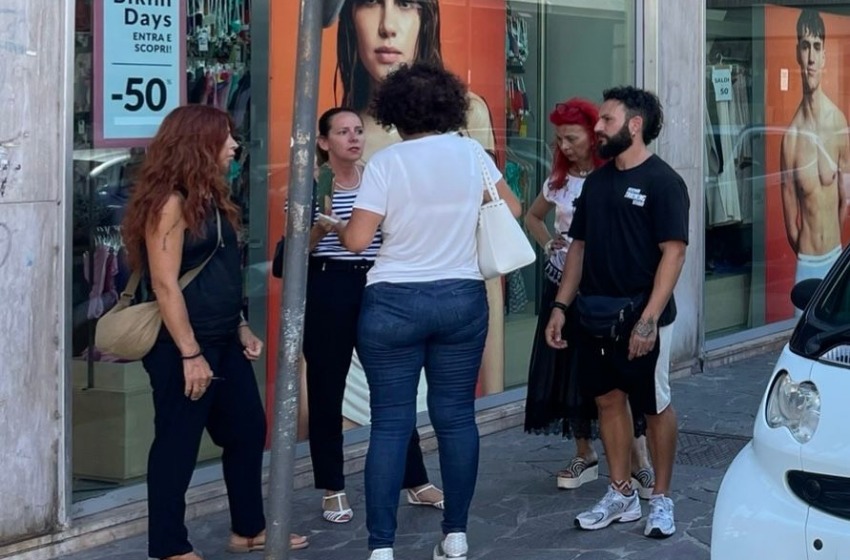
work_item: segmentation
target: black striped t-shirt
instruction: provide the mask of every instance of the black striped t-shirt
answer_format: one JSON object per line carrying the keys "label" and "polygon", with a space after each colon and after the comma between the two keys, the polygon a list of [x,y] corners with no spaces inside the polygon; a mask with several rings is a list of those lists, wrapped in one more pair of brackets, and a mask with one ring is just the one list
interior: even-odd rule
{"label": "black striped t-shirt", "polygon": [[[382,234],[379,227],[368,248],[359,254],[352,253],[341,244],[337,232],[332,230],[324,237],[310,254],[315,257],[328,258],[344,260],[374,260],[382,241]],[[334,214],[341,219],[347,221],[351,216],[354,202],[360,188],[348,191],[334,191],[332,205]]]}

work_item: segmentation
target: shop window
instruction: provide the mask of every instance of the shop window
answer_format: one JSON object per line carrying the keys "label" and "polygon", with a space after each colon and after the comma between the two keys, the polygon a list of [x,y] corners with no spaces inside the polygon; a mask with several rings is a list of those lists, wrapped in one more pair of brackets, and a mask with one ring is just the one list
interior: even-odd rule
{"label": "shop window", "polygon": [[[229,175],[233,199],[242,207],[242,237],[246,277],[245,311],[248,315],[264,311],[254,322],[262,337],[265,303],[265,275],[250,275],[256,260],[247,243],[265,225],[252,223],[251,205],[266,207],[261,185],[254,185],[251,142],[261,140],[250,127],[257,117],[251,112],[266,110],[252,103],[252,54],[258,47],[252,39],[250,0],[214,3],[186,0],[158,3],[121,4],[77,0],[75,14],[73,137],[73,183],[69,186],[72,202],[72,291],[69,304],[72,327],[70,350],[73,400],[72,468],[74,502],[96,497],[116,488],[145,480],[148,450],[153,437],[153,408],[149,381],[140,361],[126,362],[98,351],[93,342],[97,319],[113,306],[130,275],[121,238],[120,225],[133,183],[133,171],[144,155],[144,147],[167,112],[181,103],[202,103],[216,106],[230,112],[241,147]],[[218,456],[218,450],[206,436],[198,459],[211,460]]]}
{"label": "shop window", "polygon": [[789,295],[796,280],[823,275],[848,239],[847,212],[847,182],[841,172],[850,156],[846,114],[850,107],[846,64],[850,23],[850,4],[807,2],[741,3],[722,0],[708,0],[706,66],[705,155],[706,238],[705,328],[708,339],[769,325],[787,324],[796,316]]}

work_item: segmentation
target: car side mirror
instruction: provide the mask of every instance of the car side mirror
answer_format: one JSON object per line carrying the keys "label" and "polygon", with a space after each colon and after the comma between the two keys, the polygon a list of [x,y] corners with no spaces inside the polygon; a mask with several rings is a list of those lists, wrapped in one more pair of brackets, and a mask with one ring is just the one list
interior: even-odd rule
{"label": "car side mirror", "polygon": [[804,310],[810,301],[823,279],[806,279],[796,284],[791,291],[791,300],[793,304],[797,309]]}

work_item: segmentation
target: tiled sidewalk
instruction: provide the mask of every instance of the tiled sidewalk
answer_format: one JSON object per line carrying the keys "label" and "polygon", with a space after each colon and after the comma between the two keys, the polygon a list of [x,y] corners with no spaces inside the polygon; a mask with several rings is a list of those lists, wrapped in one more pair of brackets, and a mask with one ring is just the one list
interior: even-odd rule
{"label": "tiled sidewalk", "polygon": [[[613,526],[598,532],[582,532],[573,527],[573,515],[591,506],[605,491],[606,464],[601,460],[600,479],[575,491],[558,491],[555,487],[555,473],[564,466],[572,451],[572,444],[559,439],[526,435],[518,428],[483,437],[478,486],[469,525],[470,559],[481,560],[666,560],[708,560],[712,511],[716,493],[726,466],[751,435],[753,418],[776,358],[773,352],[672,382],[673,396],[680,423],[680,445],[674,481],[677,535],[661,542],[642,537],[643,521]],[[296,491],[294,529],[310,536],[312,546],[291,556],[301,560],[364,560],[368,558],[363,497],[363,478],[361,474],[348,477],[348,492],[356,515],[352,523],[333,526],[320,518],[320,492],[310,489]],[[439,537],[440,511],[429,508],[404,505],[399,507],[399,528],[395,551],[396,560],[428,560]],[[192,541],[208,560],[262,559],[262,554],[235,556],[224,551],[228,533],[228,516],[225,512],[195,520],[189,524]],[[70,556],[66,560],[138,560],[146,557],[146,537],[140,536]],[[425,459],[435,481],[440,482],[437,455],[432,453]]]}

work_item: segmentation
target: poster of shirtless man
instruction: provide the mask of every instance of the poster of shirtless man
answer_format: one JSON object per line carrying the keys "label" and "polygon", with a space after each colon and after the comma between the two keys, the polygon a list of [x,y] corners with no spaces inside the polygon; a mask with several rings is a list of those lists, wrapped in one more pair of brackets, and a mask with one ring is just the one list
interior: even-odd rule
{"label": "poster of shirtless man", "polygon": [[850,142],[847,119],[841,108],[829,98],[821,86],[827,57],[827,35],[823,19],[817,10],[803,9],[797,19],[796,32],[796,58],[802,81],[802,97],[782,140],[780,158],[781,194],[785,231],[788,242],[796,257],[795,283],[811,278],[822,278],[838,258],[842,249],[841,230],[847,213],[846,194],[850,170]]}

